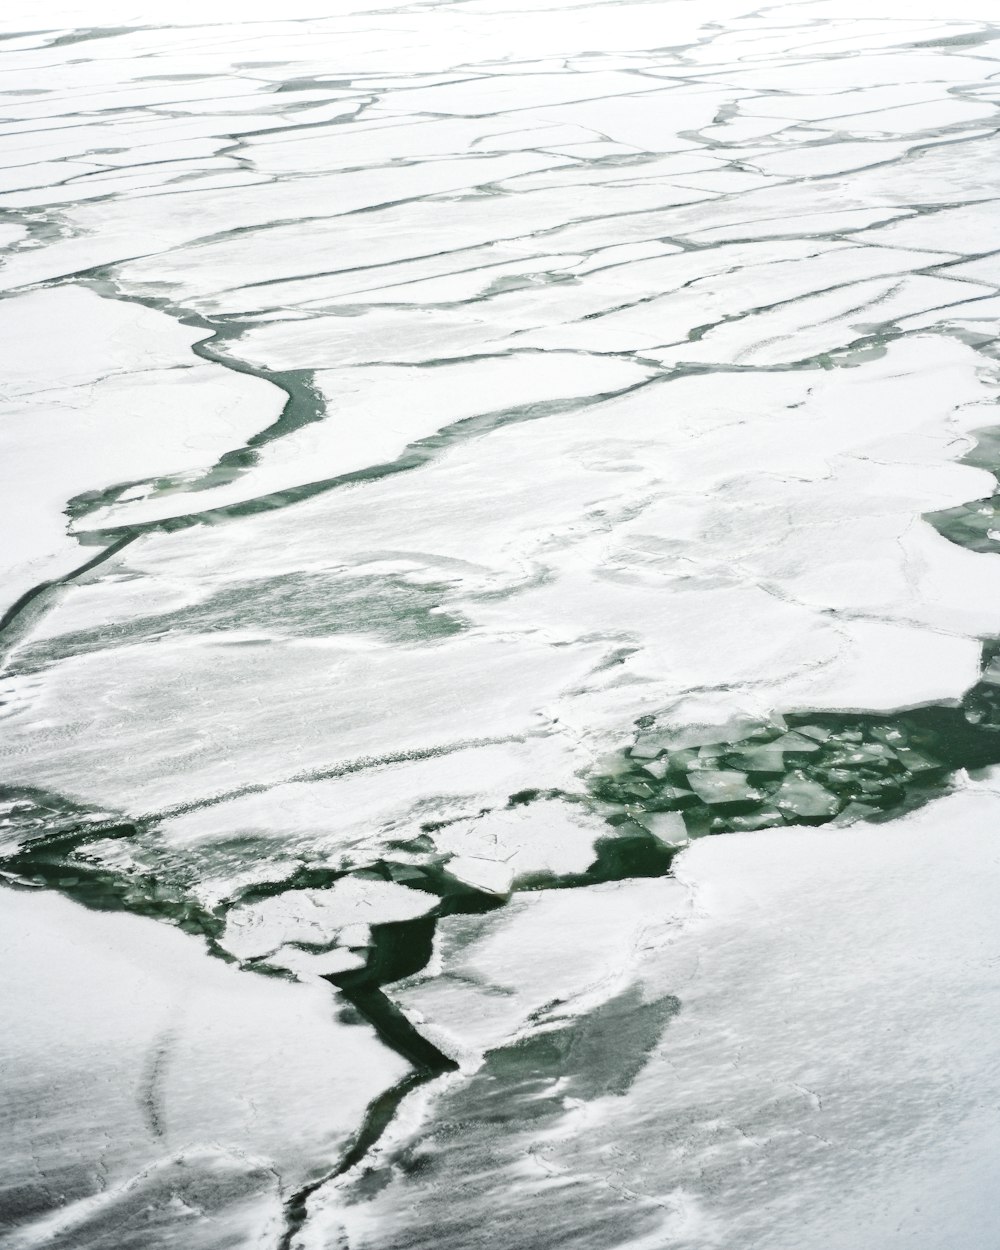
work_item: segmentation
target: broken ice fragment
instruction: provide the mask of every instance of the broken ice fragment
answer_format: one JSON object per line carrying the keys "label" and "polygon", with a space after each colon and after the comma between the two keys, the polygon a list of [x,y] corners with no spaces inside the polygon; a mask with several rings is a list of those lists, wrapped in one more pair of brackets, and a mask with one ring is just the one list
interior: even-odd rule
{"label": "broken ice fragment", "polygon": [[714,771],[720,768],[722,759],[728,748],[725,744],[717,744],[710,748],[701,747],[694,758],[689,761],[687,765],[688,770],[703,771]]}
{"label": "broken ice fragment", "polygon": [[845,746],[832,749],[824,756],[824,760],[832,765],[844,765],[849,764],[856,765],[885,763],[895,761],[895,752],[883,743],[871,743],[857,745],[850,743]]}
{"label": "broken ice fragment", "polygon": [[660,787],[657,793],[657,799],[658,803],[666,802],[671,803],[682,804],[695,797],[693,791],[683,787],[672,785],[665,785]]}
{"label": "broken ice fragment", "polygon": [[607,832],[604,820],[590,813],[556,800],[540,800],[513,808],[488,812],[474,819],[453,822],[434,832],[433,837],[438,853],[450,855],[445,868],[451,876],[478,890],[497,895],[508,893],[514,880],[540,872],[559,874],[584,872],[593,861],[595,841]]}
{"label": "broken ice fragment", "polygon": [[783,773],[785,769],[782,746],[776,743],[749,747],[733,753],[730,758],[732,762],[749,772],[776,773]]}
{"label": "broken ice fragment", "polygon": [[896,756],[909,772],[914,773],[937,770],[943,766],[939,763],[931,759],[927,756],[907,746],[900,746],[895,749]]}
{"label": "broken ice fragment", "polygon": [[762,798],[761,792],[749,783],[745,773],[733,770],[718,770],[710,772],[706,771],[691,772],[688,779],[691,787],[704,802],[711,804],[718,804],[756,801]]}
{"label": "broken ice fragment", "polygon": [[881,813],[881,809],[870,804],[858,802],[851,802],[846,805],[839,814],[837,824],[846,824],[865,819],[872,815]]}
{"label": "broken ice fragment", "polygon": [[800,770],[794,770],[788,774],[772,797],[776,806],[784,812],[808,819],[826,817],[836,814],[841,804],[837,797],[816,782],[810,779]]}
{"label": "broken ice fragment", "polygon": [[285,946],[267,957],[264,963],[269,967],[280,968],[294,973],[299,980],[308,981],[362,968],[366,965],[366,957],[353,950],[341,948],[323,952],[312,952],[293,946]]}
{"label": "broken ice fragment", "polygon": [[512,888],[515,874],[512,866],[508,863],[496,860],[469,856],[453,856],[447,863],[447,871],[452,877],[477,891],[502,897],[508,896]]}
{"label": "broken ice fragment", "polygon": [[981,675],[980,680],[985,683],[992,685],[1000,685],[1000,656],[995,656],[984,669]]}
{"label": "broken ice fragment", "polygon": [[323,890],[289,890],[256,903],[237,907],[230,911],[220,945],[241,960],[263,956],[289,943],[321,947],[341,943],[343,930],[359,926],[404,921],[426,914],[437,904],[436,898],[391,882],[347,876]]}
{"label": "broken ice fragment", "polygon": [[[830,736],[830,732],[823,730],[816,730],[812,727],[805,727],[800,731],[792,731],[783,735],[770,744],[774,747],[780,747],[783,751],[802,752],[812,752],[819,749],[819,742],[826,741]],[[823,734],[822,739],[817,735]]]}
{"label": "broken ice fragment", "polygon": [[714,833],[735,832],[748,832],[783,825],[785,820],[780,811],[773,807],[768,806],[743,815],[728,815],[724,817],[716,817],[711,821],[710,831]]}
{"label": "broken ice fragment", "polygon": [[360,923],[345,925],[339,932],[339,944],[343,947],[358,950],[370,947],[372,943],[371,925]]}
{"label": "broken ice fragment", "polygon": [[632,758],[641,759],[654,759],[669,746],[670,736],[663,732],[656,734],[648,734],[640,736],[629,750],[629,754]]}
{"label": "broken ice fragment", "polygon": [[422,866],[411,863],[400,863],[388,861],[383,861],[386,869],[394,882],[401,884],[420,883],[426,881],[426,873]]}
{"label": "broken ice fragment", "polygon": [[892,799],[898,800],[902,798],[902,792],[895,779],[882,777],[874,778],[861,775],[858,779],[857,785],[863,794],[881,801]]}
{"label": "broken ice fragment", "polygon": [[626,778],[621,783],[621,788],[627,793],[639,799],[652,798],[656,792],[651,784],[638,778]]}
{"label": "broken ice fragment", "polygon": [[686,825],[680,812],[646,812],[641,818],[643,826],[659,841],[669,846],[681,846],[687,843],[689,839]]}
{"label": "broken ice fragment", "polygon": [[695,806],[684,810],[683,816],[689,838],[699,838],[721,830],[713,829],[714,818],[710,807],[700,803]]}

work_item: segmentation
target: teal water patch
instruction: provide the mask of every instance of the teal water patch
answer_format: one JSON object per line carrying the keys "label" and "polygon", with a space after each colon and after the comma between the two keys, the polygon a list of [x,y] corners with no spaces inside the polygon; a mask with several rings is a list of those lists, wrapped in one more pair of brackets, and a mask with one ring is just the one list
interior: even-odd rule
{"label": "teal water patch", "polygon": [[323,572],[294,572],[267,577],[240,579],[222,584],[199,600],[174,610],[135,617],[127,622],[67,633],[24,644],[12,657],[7,670],[14,675],[36,672],[62,659],[145,642],[170,635],[245,634],[258,630],[268,638],[312,638],[349,634],[366,634],[382,641],[408,645],[434,641],[463,631],[468,626],[461,616],[442,609],[446,587],[436,583],[412,583],[400,575],[341,575]]}
{"label": "teal water patch", "polygon": [[[964,503],[955,507],[924,514],[924,519],[944,537],[955,544],[980,553],[1000,553],[1000,488],[990,496]],[[976,441],[973,447],[958,459],[959,463],[989,471],[1000,481],[1000,426],[977,430],[972,433]]]}

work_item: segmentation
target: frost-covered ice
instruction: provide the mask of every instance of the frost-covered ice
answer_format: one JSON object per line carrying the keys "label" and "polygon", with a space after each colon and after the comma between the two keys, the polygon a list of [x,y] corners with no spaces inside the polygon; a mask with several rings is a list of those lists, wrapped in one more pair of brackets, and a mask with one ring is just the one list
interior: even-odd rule
{"label": "frost-covered ice", "polygon": [[84,1248],[516,1250],[550,1242],[600,1250],[975,1250],[995,1244],[997,975],[992,933],[1000,728],[1000,446],[995,427],[1000,296],[996,154],[1000,27],[988,1],[796,0],[757,10],[745,0],[480,0],[423,4],[126,0],[9,0],[0,19],[0,644],[0,831],[8,1099],[0,1189],[4,1244]]}
{"label": "frost-covered ice", "polygon": [[5,891],[2,922],[4,1033],[0,1048],[4,1076],[2,1130],[4,1169],[0,1201],[12,1248],[55,1246],[81,1250],[117,1244],[218,1248],[221,1227],[229,1244],[270,1247],[282,1226],[282,1204],[288,1193],[323,1171],[353,1133],[368,1101],[405,1074],[406,1064],[358,1024],[339,1023],[328,987],[295,986],[241,974],[208,956],[197,941],[143,918],[94,914],[42,891]]}

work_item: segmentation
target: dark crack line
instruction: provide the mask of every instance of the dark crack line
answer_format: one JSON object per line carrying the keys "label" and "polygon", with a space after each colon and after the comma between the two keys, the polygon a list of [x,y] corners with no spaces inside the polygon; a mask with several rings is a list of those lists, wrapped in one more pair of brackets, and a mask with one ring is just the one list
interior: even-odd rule
{"label": "dark crack line", "polygon": [[308,1200],[319,1190],[350,1171],[364,1160],[394,1120],[399,1107],[411,1092],[437,1078],[438,1074],[418,1070],[407,1075],[397,1084],[376,1098],[368,1107],[361,1127],[352,1144],[336,1167],[329,1173],[303,1186],[290,1196],[284,1207],[284,1229],[276,1250],[292,1250],[293,1241],[308,1219]]}
{"label": "dark crack line", "polygon": [[134,533],[124,533],[79,567],[61,578],[42,582],[24,594],[9,607],[0,618],[0,661],[48,610],[61,590],[116,555],[139,536]]}

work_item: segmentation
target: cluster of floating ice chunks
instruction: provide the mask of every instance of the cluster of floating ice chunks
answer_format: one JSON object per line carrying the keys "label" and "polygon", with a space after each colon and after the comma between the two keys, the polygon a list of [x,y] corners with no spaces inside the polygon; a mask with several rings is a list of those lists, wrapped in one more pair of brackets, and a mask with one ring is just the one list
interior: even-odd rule
{"label": "cluster of floating ice chunks", "polygon": [[598,798],[624,807],[627,817],[667,841],[731,831],[752,830],[789,823],[821,824],[837,817],[859,818],[898,806],[911,789],[939,781],[949,766],[914,744],[904,724],[838,717],[764,726],[735,741],[675,749],[662,746],[655,734],[641,736],[628,754],[622,772],[596,780],[593,790]]}

